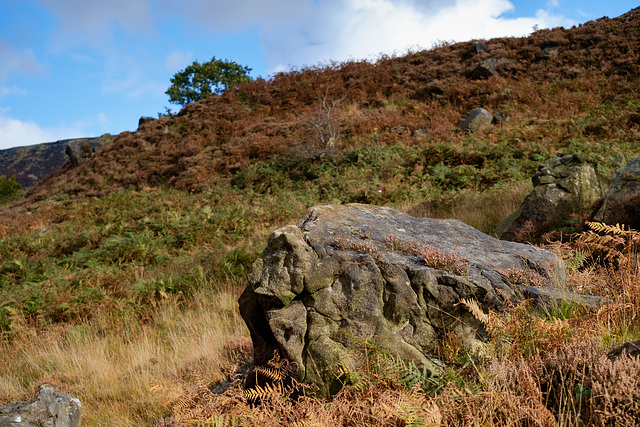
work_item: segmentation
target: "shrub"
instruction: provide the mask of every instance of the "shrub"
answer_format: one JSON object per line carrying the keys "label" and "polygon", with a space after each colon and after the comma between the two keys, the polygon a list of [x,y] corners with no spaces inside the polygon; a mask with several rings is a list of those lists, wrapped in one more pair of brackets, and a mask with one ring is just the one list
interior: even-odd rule
{"label": "shrub", "polygon": [[15,175],[8,179],[5,175],[0,175],[0,205],[8,203],[17,199],[21,193],[22,187],[17,181]]}

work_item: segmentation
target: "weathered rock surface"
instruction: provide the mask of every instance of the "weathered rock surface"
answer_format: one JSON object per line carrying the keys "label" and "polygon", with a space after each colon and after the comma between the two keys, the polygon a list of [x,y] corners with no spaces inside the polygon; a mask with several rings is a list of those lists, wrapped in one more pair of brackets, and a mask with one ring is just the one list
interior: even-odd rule
{"label": "weathered rock surface", "polygon": [[16,402],[0,407],[0,427],[79,427],[81,424],[81,404],[79,400],[65,393],[59,391],[54,387],[50,385],[41,385],[38,393],[38,397],[25,402]]}
{"label": "weathered rock surface", "polygon": [[[559,290],[565,282],[566,272],[563,261],[549,252],[527,245],[497,240],[455,220],[418,219],[392,209],[367,205],[351,204],[319,206],[310,209],[297,226],[291,225],[280,228],[272,234],[265,250],[255,263],[249,276],[249,283],[239,300],[241,315],[249,327],[254,347],[256,364],[260,365],[269,360],[276,351],[298,364],[297,380],[318,385],[322,394],[332,394],[340,388],[337,371],[339,363],[354,364],[353,352],[362,349],[357,342],[375,343],[397,355],[437,373],[441,368],[437,357],[442,336],[455,333],[467,348],[479,346],[484,336],[483,327],[459,301],[463,299],[476,299],[484,309],[503,310],[506,303],[530,296],[542,301],[563,297],[586,303],[595,303],[597,299],[567,294]],[[436,268],[434,261],[417,254],[434,248],[467,261],[468,267],[456,269]]]}
{"label": "weathered rock surface", "polygon": [[482,108],[478,108],[469,114],[469,116],[460,123],[460,128],[463,130],[467,130],[471,132],[476,132],[482,129],[486,128],[491,127],[493,119],[493,115],[487,110]]}
{"label": "weathered rock surface", "polygon": [[638,227],[640,224],[640,157],[635,157],[627,163],[624,167],[617,171],[612,179],[609,187],[606,191],[603,202],[600,208],[594,216],[594,221],[604,222],[610,224],[622,223],[629,226]]}
{"label": "weathered rock surface", "polygon": [[604,195],[609,181],[597,172],[597,166],[581,154],[563,156],[546,161],[540,167],[532,179],[534,189],[526,198],[518,210],[505,219],[496,230],[496,235],[500,238],[510,240],[517,240],[538,235],[551,226],[556,225],[569,218],[571,214],[589,209],[593,203]]}

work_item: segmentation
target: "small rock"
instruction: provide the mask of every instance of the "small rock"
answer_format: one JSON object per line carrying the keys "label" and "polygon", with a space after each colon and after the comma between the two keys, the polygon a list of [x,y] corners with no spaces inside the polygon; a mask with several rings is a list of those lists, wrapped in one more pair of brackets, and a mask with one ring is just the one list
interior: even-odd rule
{"label": "small rock", "polygon": [[487,50],[486,46],[482,43],[481,42],[477,42],[476,41],[475,46],[476,53],[481,53],[479,52],[485,51]]}
{"label": "small rock", "polygon": [[492,126],[493,117],[491,113],[485,109],[479,108],[469,114],[467,118],[460,123],[460,128],[463,130],[467,130],[471,132],[476,132],[482,129],[487,128]]}
{"label": "small rock", "polygon": [[630,357],[640,357],[640,340],[636,341],[626,342],[612,350],[608,354],[609,359],[614,360],[619,358],[624,355],[628,355]]}
{"label": "small rock", "polygon": [[417,129],[413,131],[412,136],[413,137],[421,137],[426,135],[426,130],[424,129]]}
{"label": "small rock", "polygon": [[498,58],[492,57],[482,61],[470,74],[469,77],[475,80],[484,79],[488,78],[492,76],[501,77],[497,70],[497,67],[507,62],[506,58]]}
{"label": "small rock", "polygon": [[553,46],[546,46],[539,55],[540,58],[544,59],[548,59],[553,58],[558,56],[559,52],[559,47]]}
{"label": "small rock", "polygon": [[140,117],[138,127],[139,129],[141,125],[157,120],[156,118],[148,116],[144,116]]}
{"label": "small rock", "polygon": [[65,393],[59,391],[53,386],[45,384],[39,387],[38,397],[28,401],[11,403],[0,408],[0,427],[80,427],[81,423],[81,404],[79,400]]}

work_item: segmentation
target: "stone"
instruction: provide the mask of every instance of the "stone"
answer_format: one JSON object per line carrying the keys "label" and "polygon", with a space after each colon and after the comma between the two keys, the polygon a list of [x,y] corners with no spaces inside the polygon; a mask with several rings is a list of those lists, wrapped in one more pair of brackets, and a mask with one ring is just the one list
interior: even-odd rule
{"label": "stone", "polygon": [[412,132],[412,137],[417,138],[426,136],[427,132],[425,129],[419,128],[421,129],[417,129]]}
{"label": "stone", "polygon": [[457,220],[419,219],[389,208],[369,205],[351,204],[318,206],[309,209],[297,225],[288,225],[273,232],[264,251],[254,264],[248,276],[248,285],[239,299],[240,312],[250,331],[256,366],[264,365],[276,352],[297,364],[296,380],[317,385],[321,395],[332,395],[341,389],[339,365],[355,366],[366,342],[393,355],[412,362],[434,374],[440,373],[443,365],[437,358],[441,351],[442,338],[448,334],[455,334],[467,350],[482,349],[486,333],[482,325],[460,301],[464,299],[477,301],[484,310],[500,311],[524,298],[532,298],[543,304],[562,298],[586,305],[598,305],[599,298],[576,295],[562,291],[567,276],[564,262],[552,253],[529,245],[497,240]]}
{"label": "stone", "polygon": [[621,223],[636,229],[640,227],[640,157],[635,157],[629,161],[626,165],[615,173],[606,192],[601,206],[594,216],[592,220],[609,224]]}
{"label": "stone", "polygon": [[608,180],[597,172],[597,165],[587,159],[584,155],[578,154],[564,156],[548,160],[541,165],[532,179],[534,189],[525,199],[519,209],[506,218],[497,228],[495,233],[498,238],[509,240],[524,240],[537,237],[554,227],[561,225],[572,215],[589,209],[599,199],[603,196],[608,184]]}
{"label": "stone", "polygon": [[487,49],[485,45],[483,43],[479,42],[475,42],[475,49],[476,53],[485,52]]}
{"label": "stone", "polygon": [[156,118],[148,116],[142,116],[139,118],[138,127],[139,129],[141,125],[157,120]]}
{"label": "stone", "polygon": [[470,132],[476,132],[482,129],[488,128],[492,126],[493,117],[491,113],[485,109],[479,108],[469,114],[467,118],[460,123],[460,128],[463,130],[467,130]]}
{"label": "stone", "polygon": [[469,75],[470,78],[475,80],[486,79],[493,76],[497,77],[501,77],[497,70],[499,66],[507,62],[506,58],[500,58],[490,57],[480,62],[479,64]]}
{"label": "stone", "polygon": [[640,340],[635,341],[626,342],[611,350],[608,354],[609,359],[613,360],[618,359],[624,355],[637,358],[640,357]]}
{"label": "stone", "polygon": [[73,167],[77,167],[83,163],[86,159],[91,156],[93,152],[93,148],[90,142],[73,140],[68,142],[66,147],[65,152],[68,156],[71,163]]}
{"label": "stone", "polygon": [[557,57],[559,53],[559,47],[555,46],[548,46],[543,49],[539,55],[540,59],[549,59]]}
{"label": "stone", "polygon": [[81,412],[82,408],[79,400],[65,393],[59,391],[53,386],[46,384],[39,386],[38,396],[28,401],[11,403],[0,408],[0,427],[79,427],[81,424]]}

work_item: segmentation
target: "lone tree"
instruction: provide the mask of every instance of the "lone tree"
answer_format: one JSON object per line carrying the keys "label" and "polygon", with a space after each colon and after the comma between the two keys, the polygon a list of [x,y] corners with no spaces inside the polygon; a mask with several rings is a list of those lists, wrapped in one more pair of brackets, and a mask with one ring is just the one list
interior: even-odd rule
{"label": "lone tree", "polygon": [[228,60],[219,60],[214,57],[209,61],[201,64],[196,61],[181,72],[176,73],[170,80],[172,84],[165,93],[170,96],[170,102],[176,104],[185,105],[208,97],[214,94],[220,94],[226,90],[236,87],[241,83],[252,81],[248,74],[252,69]]}

